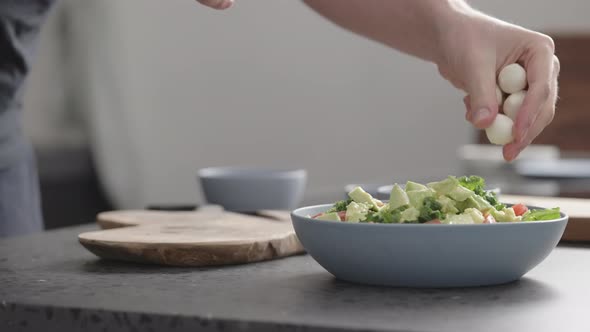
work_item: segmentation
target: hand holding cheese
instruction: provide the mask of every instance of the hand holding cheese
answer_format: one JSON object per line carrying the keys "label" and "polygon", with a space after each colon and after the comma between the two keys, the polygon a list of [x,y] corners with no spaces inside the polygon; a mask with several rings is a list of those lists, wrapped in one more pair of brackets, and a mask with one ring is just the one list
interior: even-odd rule
{"label": "hand holding cheese", "polygon": [[[365,36],[403,52],[433,63],[437,66],[439,73],[455,87],[464,91],[467,96],[464,100],[467,111],[466,117],[476,128],[483,129],[490,127],[500,110],[501,97],[496,88],[497,83],[507,94],[514,94],[527,88],[526,96],[514,121],[513,139],[503,149],[504,159],[513,160],[552,121],[557,97],[557,79],[560,64],[554,54],[554,42],[549,36],[491,17],[473,8],[464,0],[443,1],[439,0],[403,1],[377,0],[350,0],[346,1],[320,0],[303,0],[307,5],[339,25],[355,33]],[[501,70],[505,70],[500,79],[496,76]]]}

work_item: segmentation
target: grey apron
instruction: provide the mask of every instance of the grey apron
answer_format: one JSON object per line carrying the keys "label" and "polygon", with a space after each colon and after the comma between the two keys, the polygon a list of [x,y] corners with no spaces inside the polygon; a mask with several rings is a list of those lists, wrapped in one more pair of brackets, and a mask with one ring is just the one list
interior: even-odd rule
{"label": "grey apron", "polygon": [[36,165],[32,149],[22,133],[21,118],[23,87],[33,60],[34,49],[42,23],[55,0],[0,0],[0,237],[12,235],[19,235],[43,230],[43,224],[40,209],[39,189]]}

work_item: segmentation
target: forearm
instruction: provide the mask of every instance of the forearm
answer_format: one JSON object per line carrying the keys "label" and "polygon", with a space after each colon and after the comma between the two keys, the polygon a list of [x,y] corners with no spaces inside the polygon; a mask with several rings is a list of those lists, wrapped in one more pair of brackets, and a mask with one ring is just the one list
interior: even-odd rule
{"label": "forearm", "polygon": [[461,0],[304,0],[305,3],[320,14],[338,25],[351,31],[387,45],[400,51],[433,62],[437,62],[437,54],[440,32],[444,28],[445,22],[453,17],[456,13],[470,11],[469,7]]}

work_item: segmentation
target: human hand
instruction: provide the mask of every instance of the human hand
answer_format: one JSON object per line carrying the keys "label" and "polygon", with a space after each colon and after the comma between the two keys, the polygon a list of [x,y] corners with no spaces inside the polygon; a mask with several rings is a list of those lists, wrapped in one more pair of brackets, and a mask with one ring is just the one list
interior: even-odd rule
{"label": "human hand", "polygon": [[234,0],[198,0],[196,1],[200,3],[211,8],[221,10],[230,8],[233,4]]}
{"label": "human hand", "polygon": [[558,86],[557,81],[560,68],[558,59],[554,54],[554,44],[552,39],[546,35],[522,28],[493,18],[468,8],[464,8],[445,19],[439,29],[441,33],[438,48],[440,53],[436,62],[442,76],[468,95],[463,99],[466,107],[466,119],[478,128],[483,129],[491,125],[498,111],[498,105],[496,95],[496,78],[501,69],[512,63],[519,63],[524,67],[527,73],[528,90],[513,127],[514,141],[504,146],[503,153],[505,160],[511,161],[538,136],[554,117]]}

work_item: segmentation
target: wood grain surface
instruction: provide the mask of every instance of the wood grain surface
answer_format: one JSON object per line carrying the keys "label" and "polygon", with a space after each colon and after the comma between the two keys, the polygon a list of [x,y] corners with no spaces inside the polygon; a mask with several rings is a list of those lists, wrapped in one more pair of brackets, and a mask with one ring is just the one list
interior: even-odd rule
{"label": "wood grain surface", "polygon": [[289,256],[305,252],[296,236],[287,213],[269,211],[272,217],[266,217],[238,214],[215,209],[176,212],[135,210],[105,212],[97,215],[97,222],[104,230],[83,233],[79,235],[79,242],[90,251],[101,258],[145,263],[182,266],[204,266],[249,263]]}
{"label": "wood grain surface", "polygon": [[565,213],[569,216],[568,224],[561,240],[568,241],[590,241],[590,199],[572,198],[546,197],[527,196],[501,195],[500,200],[506,203],[522,203],[526,205],[548,208],[560,207],[561,211]]}

